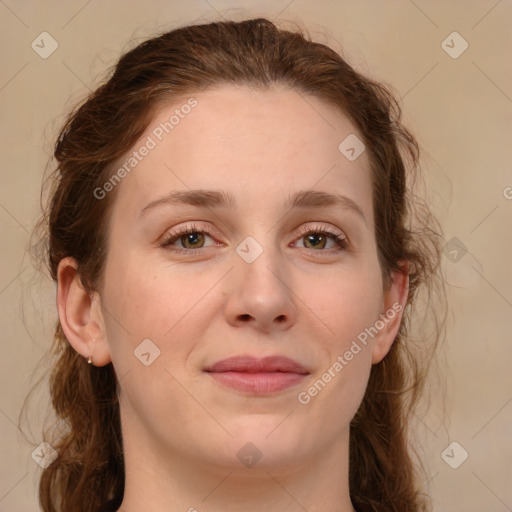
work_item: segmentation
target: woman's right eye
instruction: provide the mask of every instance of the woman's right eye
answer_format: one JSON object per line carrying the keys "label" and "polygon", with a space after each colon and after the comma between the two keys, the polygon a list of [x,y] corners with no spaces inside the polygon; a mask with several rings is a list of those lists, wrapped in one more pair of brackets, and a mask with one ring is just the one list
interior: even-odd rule
{"label": "woman's right eye", "polygon": [[187,252],[203,248],[205,236],[209,236],[207,231],[195,225],[189,225],[168,234],[165,238],[161,245],[166,248],[173,246],[175,242],[179,242],[182,244],[182,248],[177,248],[178,252]]}

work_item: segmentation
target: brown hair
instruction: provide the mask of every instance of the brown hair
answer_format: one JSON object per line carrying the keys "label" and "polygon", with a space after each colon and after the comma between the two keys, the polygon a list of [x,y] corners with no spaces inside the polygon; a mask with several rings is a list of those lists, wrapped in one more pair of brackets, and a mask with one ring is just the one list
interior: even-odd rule
{"label": "brown hair", "polygon": [[[409,418],[423,389],[431,355],[442,337],[438,322],[432,341],[418,340],[416,351],[410,331],[414,303],[420,290],[444,293],[440,271],[442,230],[424,201],[412,192],[419,169],[419,145],[401,122],[401,109],[389,88],[356,72],[340,55],[326,45],[312,42],[307,30],[287,31],[262,18],[238,22],[226,21],[182,27],[143,42],[120,58],[109,78],[70,113],[60,133],[53,152],[57,165],[47,185],[51,187],[48,204],[37,227],[48,240],[46,260],[51,278],[56,281],[58,263],[69,255],[78,261],[78,273],[88,291],[100,290],[107,246],[109,213],[117,193],[113,191],[98,201],[93,192],[111,177],[115,162],[129,150],[151,122],[152,116],[161,104],[221,84],[247,85],[268,90],[279,84],[318,98],[346,113],[363,137],[371,164],[376,241],[384,282],[387,288],[391,272],[400,270],[400,260],[408,260],[410,284],[408,301],[400,329],[388,355],[372,368],[366,394],[351,424],[349,472],[350,497],[357,511],[426,511],[429,505],[422,492],[408,437]],[[116,374],[111,363],[103,367],[92,367],[71,347],[58,321],[51,354],[55,359],[50,377],[50,395],[57,418],[65,428],[48,441],[57,450],[59,457],[42,472],[39,487],[40,504],[45,512],[115,510],[122,501],[124,490],[124,468]]]}

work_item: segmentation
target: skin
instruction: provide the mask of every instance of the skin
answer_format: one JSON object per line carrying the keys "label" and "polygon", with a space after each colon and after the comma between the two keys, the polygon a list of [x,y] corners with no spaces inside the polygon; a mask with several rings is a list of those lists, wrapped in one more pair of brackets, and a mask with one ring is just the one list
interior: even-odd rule
{"label": "skin", "polygon": [[[112,361],[120,383],[120,401],[126,470],[126,487],[122,512],[150,511],[319,511],[354,512],[348,489],[348,455],[349,425],[364,395],[371,367],[384,359],[398,331],[402,312],[397,313],[308,404],[300,404],[296,395],[310,387],[343,354],[362,331],[397,304],[405,306],[408,288],[407,269],[394,275],[390,288],[384,291],[375,240],[369,162],[366,150],[352,163],[337,148],[350,133],[360,136],[348,118],[320,100],[286,88],[264,91],[227,85],[196,94],[197,106],[118,184],[111,218],[104,287],[89,297],[76,276],[76,262],[69,257],[59,262],[57,308],[66,337],[79,353],[99,367]],[[295,359],[311,373],[298,385],[269,396],[256,396],[223,387],[202,370],[205,366],[232,355],[282,355]],[[236,207],[212,209],[181,205],[156,206],[140,217],[142,207],[174,190],[222,189],[236,197]],[[313,190],[347,195],[362,208],[366,221],[350,210],[334,206],[290,210],[283,205],[288,195],[299,190]],[[350,241],[347,249],[340,249],[332,239],[309,242],[299,227],[319,227],[339,232]],[[203,231],[198,240],[183,237],[167,248],[161,246],[165,235],[194,221]],[[235,249],[249,235],[264,249],[252,264],[242,259]],[[161,354],[147,367],[133,353],[144,339],[151,339]],[[164,105],[134,149],[138,149],[159,123],[167,119],[184,102]],[[247,442],[252,442],[263,456],[253,467],[245,467],[236,455]],[[186,255],[171,251],[175,248],[193,253]]]}

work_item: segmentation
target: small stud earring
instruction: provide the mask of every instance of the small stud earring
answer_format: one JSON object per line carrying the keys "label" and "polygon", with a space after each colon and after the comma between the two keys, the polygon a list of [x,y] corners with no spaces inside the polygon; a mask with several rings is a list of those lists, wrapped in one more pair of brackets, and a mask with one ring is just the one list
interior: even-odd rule
{"label": "small stud earring", "polygon": [[88,361],[87,360],[88,364],[90,364],[92,363],[92,356],[89,356]]}

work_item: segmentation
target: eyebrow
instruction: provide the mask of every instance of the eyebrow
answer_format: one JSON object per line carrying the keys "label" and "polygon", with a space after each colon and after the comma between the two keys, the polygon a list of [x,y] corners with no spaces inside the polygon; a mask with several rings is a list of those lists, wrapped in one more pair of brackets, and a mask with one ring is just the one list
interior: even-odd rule
{"label": "eyebrow", "polygon": [[[140,213],[141,217],[153,208],[162,205],[185,205],[208,208],[232,208],[237,205],[235,198],[228,192],[221,190],[214,190],[196,189],[194,190],[184,190],[174,191],[160,198],[155,200],[144,206]],[[297,192],[290,196],[285,204],[285,208],[319,208],[335,206],[354,212],[367,224],[366,218],[362,209],[356,202],[347,196],[340,194],[333,194],[320,191],[309,190],[303,191]]]}

